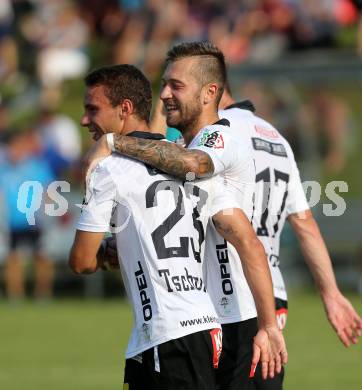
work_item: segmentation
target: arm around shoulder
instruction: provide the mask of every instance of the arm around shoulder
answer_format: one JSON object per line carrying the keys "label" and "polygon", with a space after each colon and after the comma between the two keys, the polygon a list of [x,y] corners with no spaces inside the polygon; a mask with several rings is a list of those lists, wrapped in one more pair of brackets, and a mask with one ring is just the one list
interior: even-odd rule
{"label": "arm around shoulder", "polygon": [[202,151],[193,149],[187,149],[180,145],[168,142],[157,140],[139,138],[114,134],[114,140],[115,150],[119,153],[128,157],[141,161],[154,167],[166,173],[181,179],[188,179],[188,174],[193,173],[195,178],[201,178],[213,175],[214,169],[213,161],[208,154]]}

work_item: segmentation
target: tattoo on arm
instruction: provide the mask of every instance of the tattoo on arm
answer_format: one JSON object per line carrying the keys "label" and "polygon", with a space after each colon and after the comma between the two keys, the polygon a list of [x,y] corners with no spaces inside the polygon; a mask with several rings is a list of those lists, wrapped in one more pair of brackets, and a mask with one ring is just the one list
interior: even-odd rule
{"label": "tattoo on arm", "polygon": [[138,138],[129,136],[114,135],[114,143],[116,151],[121,154],[138,160],[150,165],[164,172],[182,179],[186,179],[186,175],[191,172],[195,174],[195,178],[207,177],[212,175],[214,171],[214,166],[212,161],[208,154],[199,150],[187,149],[179,145],[162,141]]}

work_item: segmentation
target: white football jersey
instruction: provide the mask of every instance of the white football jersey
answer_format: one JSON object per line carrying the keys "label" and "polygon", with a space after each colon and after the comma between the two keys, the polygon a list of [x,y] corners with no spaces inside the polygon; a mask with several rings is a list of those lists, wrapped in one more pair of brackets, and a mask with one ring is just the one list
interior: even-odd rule
{"label": "white football jersey", "polygon": [[255,186],[255,168],[252,156],[252,152],[249,144],[243,143],[230,128],[229,120],[221,119],[217,123],[207,126],[200,130],[197,135],[188,146],[189,149],[197,149],[207,153],[213,161],[214,167],[214,175],[219,175],[222,179],[229,195],[236,198],[246,215],[251,218],[253,210],[252,200]]}
{"label": "white football jersey", "polygon": [[266,251],[272,276],[275,297],[280,299],[287,300],[287,295],[282,275],[279,266],[279,257],[280,235],[286,219],[290,214],[305,211],[309,208],[301,183],[299,173],[292,150],[289,144],[271,124],[253,114],[250,110],[238,108],[236,103],[233,107],[219,112],[219,116],[230,121],[232,130],[245,145],[251,146],[256,168],[256,193],[254,205],[254,212],[252,220],[253,226]]}
{"label": "white football jersey", "polygon": [[[225,185],[222,190],[225,198],[229,198],[229,202],[223,201],[227,208],[241,208],[251,221],[253,213],[253,200],[255,188],[255,167],[252,155],[252,151],[249,143],[242,142],[237,133],[230,128],[230,123],[224,119],[211,126],[207,126],[201,130],[188,147],[206,152],[211,158],[214,164],[214,173],[221,176]],[[257,316],[254,300],[244,274],[238,253],[232,245],[227,243],[217,232],[212,222],[207,226],[205,256],[205,267],[207,288],[217,311],[219,319],[222,324],[243,321]]]}
{"label": "white football jersey", "polygon": [[200,331],[220,327],[215,309],[206,290],[202,267],[204,240],[209,215],[224,208],[224,205],[208,207],[214,180],[202,180],[196,184],[189,182],[184,183],[134,160],[115,154],[98,163],[89,180],[85,202],[77,229],[92,232],[102,232],[111,231],[116,237],[120,266],[127,294],[132,304],[134,315],[134,325],[125,358],[130,358],[156,345]]}

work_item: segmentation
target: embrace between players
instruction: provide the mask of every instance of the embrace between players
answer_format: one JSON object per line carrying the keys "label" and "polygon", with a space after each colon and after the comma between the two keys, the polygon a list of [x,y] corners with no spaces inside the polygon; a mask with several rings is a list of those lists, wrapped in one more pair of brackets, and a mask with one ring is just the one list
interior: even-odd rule
{"label": "embrace between players", "polygon": [[[318,286],[329,320],[344,344],[356,343],[361,334],[362,320],[337,287],[327,250],[305,198],[291,148],[285,139],[268,123],[254,115],[251,102],[234,103],[226,88],[226,68],[223,53],[210,43],[194,42],[177,45],[168,52],[160,96],[164,107],[158,106],[155,121],[164,132],[162,109],[168,126],[176,128],[182,133],[185,146],[167,142],[161,134],[150,131],[149,125],[152,97],[150,83],[138,69],[131,65],[116,65],[95,70],[85,78],[86,90],[81,124],[88,128],[96,142],[86,156],[88,171],[85,198],[69,260],[71,268],[78,273],[92,273],[101,268],[120,268],[127,293],[133,308],[134,324],[126,353],[124,388],[132,390],[193,390],[282,389],[283,365],[287,363],[287,353],[281,329],[285,324],[287,309],[287,296],[279,265],[279,237],[286,219],[290,222],[298,237],[303,253]],[[112,232],[112,239],[103,239],[106,232]]]}

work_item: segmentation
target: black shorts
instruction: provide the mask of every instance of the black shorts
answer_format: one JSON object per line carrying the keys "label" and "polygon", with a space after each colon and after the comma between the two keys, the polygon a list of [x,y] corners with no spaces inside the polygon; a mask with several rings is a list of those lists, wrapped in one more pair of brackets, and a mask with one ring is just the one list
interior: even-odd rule
{"label": "black shorts", "polygon": [[[273,377],[275,378],[263,380],[261,373],[261,365],[259,364],[256,369],[253,379],[253,384],[249,390],[282,390],[283,386],[284,374],[284,367],[281,372]],[[287,318],[288,306],[287,301],[276,298],[275,300],[275,304],[277,319],[278,326],[281,330],[285,327]]]}
{"label": "black shorts", "polygon": [[248,320],[240,322],[222,325],[223,335],[223,346],[220,360],[219,367],[216,371],[217,389],[220,390],[241,390],[248,389],[251,382],[250,376],[252,356],[253,354],[253,340],[258,330],[257,322],[257,318],[253,318]]}
{"label": "black shorts", "polygon": [[19,246],[26,245],[30,248],[35,252],[39,251],[41,247],[41,231],[38,229],[23,229],[25,230],[14,231],[10,231],[10,250],[15,250],[19,248]]}
{"label": "black shorts", "polygon": [[250,390],[282,390],[283,386],[284,374],[284,370],[283,366],[282,369],[280,373],[274,376],[274,378],[269,378],[265,380],[262,377],[261,370],[261,366],[262,365],[258,364],[252,381],[252,385],[247,389]]}
{"label": "black shorts", "polygon": [[[216,390],[214,365],[218,363],[219,352],[215,348],[215,341],[214,339],[216,331],[220,336],[221,330],[207,330],[194,333],[178,339],[172,340],[145,351],[136,357],[126,360],[124,383],[124,390]],[[218,343],[221,345],[221,338]]]}

